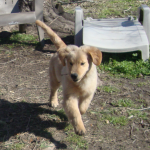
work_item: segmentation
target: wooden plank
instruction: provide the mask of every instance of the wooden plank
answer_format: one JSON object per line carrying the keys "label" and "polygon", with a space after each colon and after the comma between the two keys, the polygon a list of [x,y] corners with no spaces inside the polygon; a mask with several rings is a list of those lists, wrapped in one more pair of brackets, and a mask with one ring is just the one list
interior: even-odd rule
{"label": "wooden plank", "polygon": [[37,19],[42,20],[43,20],[43,0],[36,0],[35,3],[35,11]]}
{"label": "wooden plank", "polygon": [[22,24],[31,23],[35,22],[36,18],[35,12],[23,12],[21,13],[14,13],[2,15],[0,15],[0,21],[1,19],[0,24],[0,26],[11,25],[18,24]]}

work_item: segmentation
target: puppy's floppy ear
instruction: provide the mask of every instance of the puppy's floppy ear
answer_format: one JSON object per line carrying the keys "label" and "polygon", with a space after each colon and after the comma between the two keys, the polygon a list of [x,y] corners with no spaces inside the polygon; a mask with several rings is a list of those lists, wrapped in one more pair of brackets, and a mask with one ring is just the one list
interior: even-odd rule
{"label": "puppy's floppy ear", "polygon": [[63,66],[67,65],[65,63],[65,59],[68,53],[67,48],[68,47],[63,47],[65,48],[61,48],[57,50],[59,58],[61,61]]}
{"label": "puppy's floppy ear", "polygon": [[89,46],[83,45],[85,46],[81,46],[82,49],[91,56],[93,63],[98,66],[99,65],[101,64],[102,59],[102,55],[101,51],[97,48],[95,47]]}

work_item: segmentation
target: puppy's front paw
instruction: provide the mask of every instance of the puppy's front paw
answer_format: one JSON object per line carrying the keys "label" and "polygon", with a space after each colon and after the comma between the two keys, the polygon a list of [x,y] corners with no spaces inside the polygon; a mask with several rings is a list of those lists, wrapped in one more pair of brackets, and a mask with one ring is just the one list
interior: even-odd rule
{"label": "puppy's front paw", "polygon": [[82,136],[85,135],[86,130],[84,126],[83,127],[77,126],[73,129],[75,129],[75,133],[78,135]]}
{"label": "puppy's front paw", "polygon": [[51,101],[49,104],[50,107],[54,107],[54,108],[58,106],[58,101]]}

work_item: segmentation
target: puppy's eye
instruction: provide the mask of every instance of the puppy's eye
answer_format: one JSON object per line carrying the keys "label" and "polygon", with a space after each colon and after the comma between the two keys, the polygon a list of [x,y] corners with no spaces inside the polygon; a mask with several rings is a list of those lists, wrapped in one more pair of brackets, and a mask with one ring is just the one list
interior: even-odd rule
{"label": "puppy's eye", "polygon": [[71,61],[70,63],[71,67],[73,64]]}
{"label": "puppy's eye", "polygon": [[81,63],[81,65],[84,65],[86,63]]}

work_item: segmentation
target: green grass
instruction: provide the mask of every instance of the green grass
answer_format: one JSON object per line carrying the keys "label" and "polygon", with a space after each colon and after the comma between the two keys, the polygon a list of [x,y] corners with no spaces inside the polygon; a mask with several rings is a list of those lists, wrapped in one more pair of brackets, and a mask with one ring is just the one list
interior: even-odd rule
{"label": "green grass", "polygon": [[24,148],[25,144],[20,142],[19,143],[15,143],[8,145],[7,146],[7,150],[22,150]]}
{"label": "green grass", "polygon": [[11,41],[26,42],[35,43],[37,43],[37,37],[29,34],[16,33],[18,34],[12,34],[10,38]]}
{"label": "green grass", "polygon": [[136,102],[140,103],[138,105],[139,107],[138,108],[140,109],[144,107],[147,107],[147,105],[145,101],[146,100],[140,99],[136,99]]}
{"label": "green grass", "polygon": [[134,61],[134,59],[132,60],[126,60],[122,58],[122,60],[117,60],[117,58],[110,58],[108,62],[104,62],[100,67],[103,71],[106,71],[113,75],[117,77],[129,78],[130,79],[146,76],[149,76],[150,74],[150,58],[148,61],[144,62],[142,60],[138,60]]}
{"label": "green grass", "polygon": [[75,144],[77,149],[77,147],[83,149],[87,149],[88,148],[88,144],[86,140],[81,136],[77,135],[73,132],[69,133],[69,134],[65,140],[72,144]]}
{"label": "green grass", "polygon": [[120,100],[113,102],[112,103],[113,106],[118,107],[130,107],[134,106],[134,104],[132,100],[128,99],[120,99]]}
{"label": "green grass", "polygon": [[122,115],[120,110],[113,108],[105,110],[99,112],[98,114],[97,112],[98,120],[101,121],[108,122],[109,120],[109,123],[114,125],[115,126],[124,126],[128,124],[128,120],[129,120],[127,117],[127,116]]}
{"label": "green grass", "polygon": [[101,87],[97,87],[97,91],[98,90],[108,93],[114,93],[119,91],[119,89],[113,86],[103,86]]}
{"label": "green grass", "polygon": [[[124,17],[131,16],[136,17],[137,8],[142,4],[146,2],[142,2],[135,0],[107,0],[105,1],[93,0],[95,3],[90,2],[78,3],[79,7],[80,5],[82,9],[83,7],[84,14],[84,18],[88,17],[99,18],[110,18]],[[63,5],[64,10],[67,12],[75,12],[75,5],[73,4],[69,5]],[[150,6],[150,2],[149,0],[146,4],[149,6]],[[61,0],[63,1],[65,0]]]}
{"label": "green grass", "polygon": [[88,148],[88,144],[86,140],[85,141],[84,137],[80,136],[75,134],[73,127],[70,123],[64,130],[67,135],[67,137],[63,140],[66,141],[72,144],[75,150],[76,149],[78,148],[83,149],[87,149]]}
{"label": "green grass", "polygon": [[[133,118],[146,120],[148,119],[148,115],[147,113],[140,110],[133,109],[133,110],[124,109],[124,114],[122,114],[122,109],[118,109],[114,108],[113,109],[101,111],[102,112],[94,112],[94,115],[97,115],[98,121],[102,121],[108,124],[109,122],[109,124],[113,124],[115,126],[124,126],[128,124],[129,120]],[[131,118],[129,117],[132,116]],[[91,114],[93,114],[92,112]]]}
{"label": "green grass", "polygon": [[146,86],[144,85],[150,84],[150,83],[144,82],[140,82],[136,85],[139,87]]}
{"label": "green grass", "polygon": [[[102,121],[108,124],[113,124],[115,126],[124,126],[128,124],[129,120],[133,119],[141,119],[146,120],[148,119],[148,115],[147,112],[138,109],[143,108],[143,106],[145,106],[144,102],[146,101],[139,99],[140,100],[135,100],[135,103],[133,100],[127,99],[120,99],[118,100],[111,103],[111,104],[113,107],[108,108],[101,111],[93,111],[89,112],[93,115],[96,115],[99,122]],[[138,104],[136,103],[137,101],[138,103]]]}
{"label": "green grass", "polygon": [[47,141],[43,141],[40,146],[41,149],[45,149],[49,147],[48,144],[48,142]]}
{"label": "green grass", "polygon": [[44,115],[46,116],[46,117],[50,119],[58,120],[63,121],[67,121],[68,120],[65,114],[65,113],[64,109],[59,109],[61,110],[58,110],[56,114],[49,114],[49,113]]}
{"label": "green grass", "polygon": [[39,44],[38,39],[38,37],[33,35],[28,34],[24,34],[16,32],[14,32],[9,36],[4,38],[0,38],[0,44],[3,46],[5,46],[11,50],[13,48],[18,46],[22,46],[24,47],[30,45],[37,46]]}
{"label": "green grass", "polygon": [[147,115],[149,115],[147,113],[139,110],[129,110],[127,111],[128,115],[129,116],[133,115],[133,117],[140,118],[144,120],[148,119]]}
{"label": "green grass", "polygon": [[108,116],[103,116],[103,120],[110,120],[108,121],[114,125],[124,126],[128,124],[128,118],[124,116],[116,116],[106,115]]}

